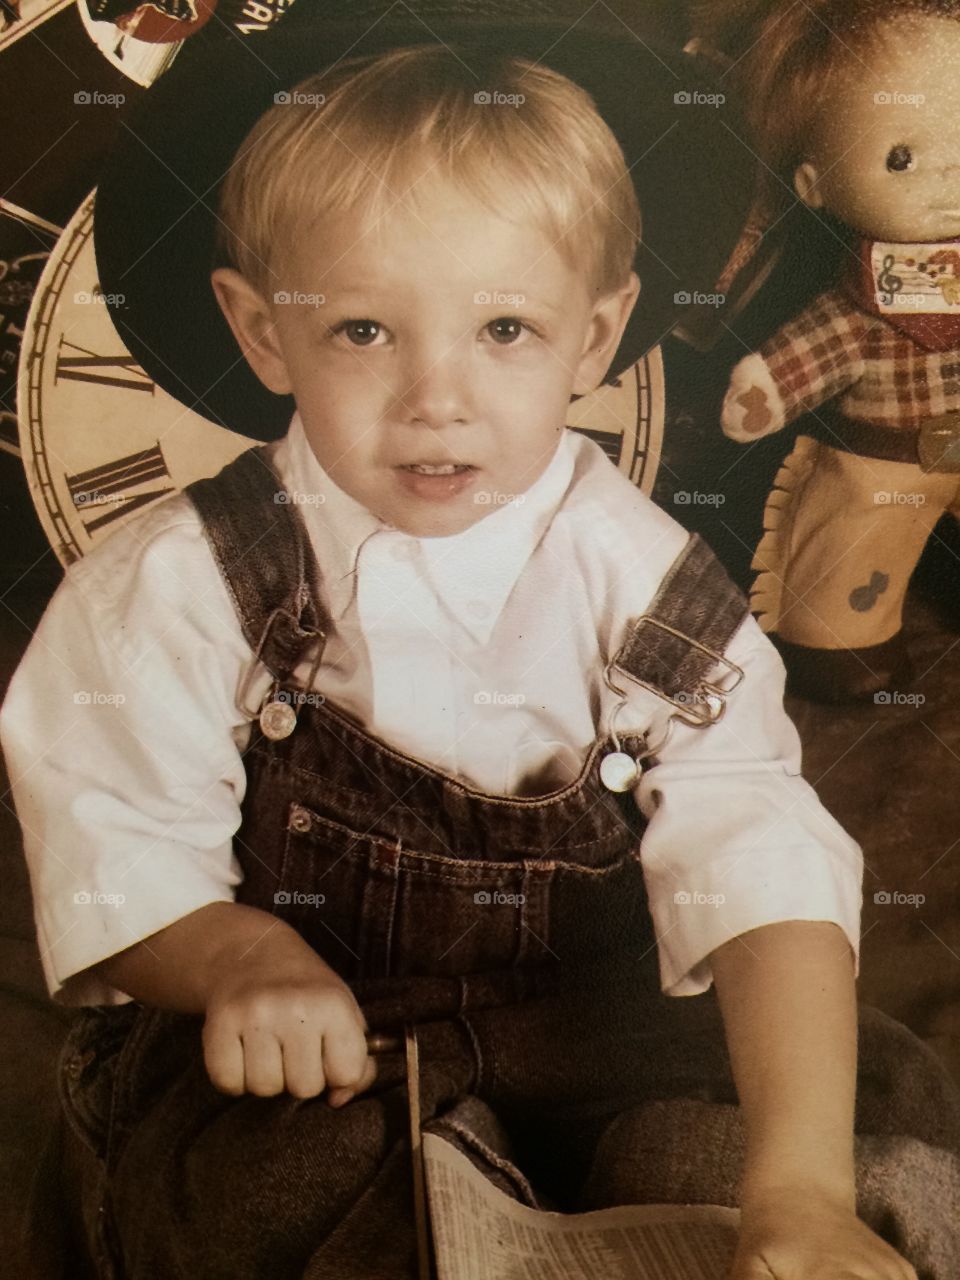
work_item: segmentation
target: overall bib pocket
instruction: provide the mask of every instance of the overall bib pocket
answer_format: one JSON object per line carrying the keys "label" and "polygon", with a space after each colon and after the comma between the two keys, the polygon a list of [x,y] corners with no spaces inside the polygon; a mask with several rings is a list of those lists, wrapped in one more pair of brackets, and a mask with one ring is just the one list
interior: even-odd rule
{"label": "overall bib pocket", "polygon": [[588,866],[549,856],[517,856],[496,860],[444,855],[415,849],[371,833],[354,830],[295,800],[289,804],[278,888],[272,910],[293,927],[347,980],[414,976],[459,977],[511,968],[555,967],[622,948],[639,949],[645,901],[639,864],[633,852],[619,852],[598,866]]}

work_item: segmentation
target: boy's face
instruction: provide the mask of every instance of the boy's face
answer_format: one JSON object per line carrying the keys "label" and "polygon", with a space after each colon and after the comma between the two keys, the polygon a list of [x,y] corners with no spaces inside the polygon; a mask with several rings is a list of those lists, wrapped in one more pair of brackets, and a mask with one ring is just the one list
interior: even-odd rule
{"label": "boy's face", "polygon": [[[399,202],[378,226],[363,233],[353,215],[329,219],[302,238],[286,261],[274,265],[278,278],[275,298],[262,300],[235,271],[220,268],[212,275],[218,298],[253,369],[273,392],[293,393],[313,454],[338,486],[386,522],[415,536],[445,536],[463,531],[538,480],[552,458],[564,427],[571,393],[586,393],[600,385],[640,288],[635,276],[616,294],[592,299],[586,277],[569,266],[543,234],[527,223],[508,223],[446,183],[432,182],[418,210]],[[429,476],[417,466],[444,469]]]}
{"label": "boy's face", "polygon": [[801,198],[814,207],[823,207],[869,238],[897,242],[945,240],[960,235],[960,22],[946,17],[906,15],[889,21],[879,43],[844,80],[837,93],[826,101],[825,123],[806,163],[797,170],[796,181]]}

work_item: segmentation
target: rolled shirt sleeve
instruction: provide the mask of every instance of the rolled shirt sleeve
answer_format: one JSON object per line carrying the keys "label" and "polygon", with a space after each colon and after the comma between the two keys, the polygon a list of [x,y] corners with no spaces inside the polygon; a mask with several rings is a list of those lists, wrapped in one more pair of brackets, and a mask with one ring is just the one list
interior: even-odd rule
{"label": "rolled shirt sleeve", "polygon": [[641,843],[641,860],[658,941],[662,991],[669,995],[693,995],[708,989],[713,979],[708,957],[719,945],[756,927],[788,920],[836,922],[850,942],[858,969],[863,862],[860,848],[826,810],[800,772],[800,739],[782,704],[785,673],[780,657],[752,617],[746,619],[728,646],[726,656],[745,671],[743,682],[727,699],[724,716],[714,725],[696,729],[676,720],[654,766],[644,770],[634,796],[649,823]]}
{"label": "rolled shirt sleeve", "polygon": [[12,680],[0,717],[0,730],[31,881],[41,961],[51,997],[63,1004],[117,1004],[131,998],[83,970],[213,901],[231,900],[241,876],[232,845],[246,783],[238,741],[242,720],[233,705],[236,675],[246,655],[197,522],[175,520],[146,546],[133,527],[118,531],[98,555],[72,566],[55,593]]}

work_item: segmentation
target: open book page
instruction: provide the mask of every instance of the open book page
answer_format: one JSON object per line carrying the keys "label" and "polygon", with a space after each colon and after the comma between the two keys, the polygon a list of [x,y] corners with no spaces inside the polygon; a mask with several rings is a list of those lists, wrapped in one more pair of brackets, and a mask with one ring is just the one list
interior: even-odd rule
{"label": "open book page", "polygon": [[437,1134],[423,1134],[423,1148],[438,1280],[605,1280],[725,1280],[735,1251],[739,1212],[716,1206],[627,1206],[579,1214],[562,1214],[535,1210],[514,1200],[490,1183],[462,1152]]}

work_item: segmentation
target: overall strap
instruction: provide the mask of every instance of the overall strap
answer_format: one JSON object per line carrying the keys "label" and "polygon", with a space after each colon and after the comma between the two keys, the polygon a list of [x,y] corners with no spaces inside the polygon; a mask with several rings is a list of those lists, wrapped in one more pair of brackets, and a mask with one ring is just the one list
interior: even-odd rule
{"label": "overall strap", "polygon": [[[678,716],[692,724],[703,725],[714,723],[723,713],[725,696],[740,682],[744,673],[722,655],[730,640],[749,612],[749,604],[743,592],[734,584],[705,541],[694,533],[669,569],[646,613],[631,624],[626,639],[608,668],[620,671],[674,705]],[[722,673],[711,682],[706,678],[718,664]],[[734,677],[723,688],[716,679]]]}
{"label": "overall strap", "polygon": [[319,607],[319,574],[316,560],[300,515],[270,463],[266,445],[246,450],[214,476],[193,482],[183,490],[199,512],[210,547],[234,604],[244,635],[255,654],[277,680],[286,681],[310,647],[325,640],[325,621]]}

